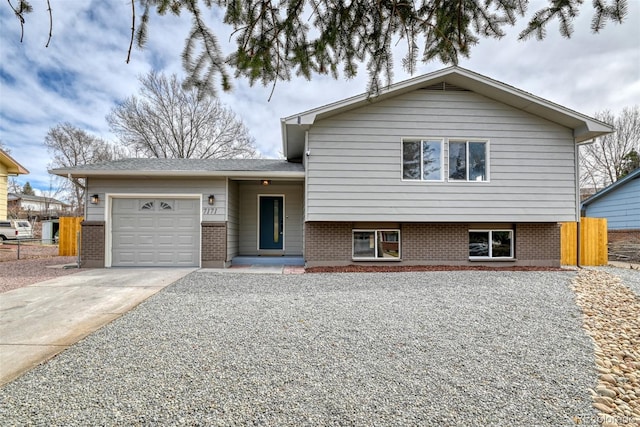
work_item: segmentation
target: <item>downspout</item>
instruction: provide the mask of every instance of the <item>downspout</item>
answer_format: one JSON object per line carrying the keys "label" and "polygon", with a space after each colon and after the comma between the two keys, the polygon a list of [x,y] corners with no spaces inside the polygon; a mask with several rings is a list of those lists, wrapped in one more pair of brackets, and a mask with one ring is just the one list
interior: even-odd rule
{"label": "downspout", "polygon": [[310,154],[309,147],[309,131],[305,129],[304,140],[304,144],[303,163],[305,178],[304,176],[303,191],[303,208],[304,212],[303,221],[303,258],[305,267],[307,263],[306,256],[306,246],[308,242],[306,240],[306,233],[308,214],[308,178],[309,158]]}
{"label": "downspout", "polygon": [[580,144],[575,145],[576,179],[576,217],[577,221],[576,226],[576,268],[583,268],[580,264],[581,254],[581,228],[580,205],[581,202],[580,197],[580,169],[579,154],[580,156],[579,148]]}
{"label": "downspout", "polygon": [[594,143],[596,139],[592,139],[587,141],[575,144],[576,179],[576,216],[577,220],[576,237],[576,268],[583,268],[580,264],[581,254],[581,212],[580,207],[581,203],[580,196],[580,176],[579,147],[583,145],[589,145]]}

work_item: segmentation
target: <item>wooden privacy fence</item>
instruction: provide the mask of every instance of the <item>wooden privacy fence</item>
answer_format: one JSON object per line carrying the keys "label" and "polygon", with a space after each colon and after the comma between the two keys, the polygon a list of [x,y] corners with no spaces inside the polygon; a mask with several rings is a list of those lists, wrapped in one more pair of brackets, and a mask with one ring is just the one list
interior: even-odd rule
{"label": "wooden privacy fence", "polygon": [[59,217],[59,256],[76,256],[78,253],[78,233],[81,232],[81,222],[83,221],[83,217]]}
{"label": "wooden privacy fence", "polygon": [[[608,259],[607,219],[603,218],[594,218],[582,217],[580,223],[580,265],[587,266],[592,266],[607,265]],[[561,265],[576,265],[577,257],[577,222],[566,222],[561,224]]]}

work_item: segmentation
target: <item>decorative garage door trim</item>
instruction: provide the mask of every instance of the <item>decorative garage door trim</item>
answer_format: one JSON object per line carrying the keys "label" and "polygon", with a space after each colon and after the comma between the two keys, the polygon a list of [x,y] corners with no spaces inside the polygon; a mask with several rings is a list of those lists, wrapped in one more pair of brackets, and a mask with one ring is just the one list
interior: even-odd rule
{"label": "decorative garage door trim", "polygon": [[173,267],[200,267],[202,195],[142,194],[135,195],[108,195],[108,221],[106,266]]}

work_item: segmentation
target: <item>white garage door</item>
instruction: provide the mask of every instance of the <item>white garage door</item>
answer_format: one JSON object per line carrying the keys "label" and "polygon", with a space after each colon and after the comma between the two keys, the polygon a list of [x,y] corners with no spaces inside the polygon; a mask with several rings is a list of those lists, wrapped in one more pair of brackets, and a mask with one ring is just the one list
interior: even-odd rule
{"label": "white garage door", "polygon": [[200,201],[196,199],[137,199],[115,198],[112,204],[112,266],[199,266],[200,221],[199,212]]}

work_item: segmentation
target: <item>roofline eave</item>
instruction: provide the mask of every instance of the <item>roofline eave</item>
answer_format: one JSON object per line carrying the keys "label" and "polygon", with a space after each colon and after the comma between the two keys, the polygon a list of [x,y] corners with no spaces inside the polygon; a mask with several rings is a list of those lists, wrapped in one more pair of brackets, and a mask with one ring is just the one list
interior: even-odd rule
{"label": "roofline eave", "polygon": [[124,178],[134,176],[138,177],[142,176],[147,177],[167,178],[176,177],[209,177],[249,178],[264,179],[268,178],[279,179],[297,179],[304,178],[304,171],[244,171],[240,170],[236,171],[177,171],[155,170],[90,170],[77,168],[50,169],[49,173],[63,177],[68,177],[70,176],[79,178],[102,177]]}
{"label": "roofline eave", "polygon": [[583,209],[587,206],[609,193],[615,190],[629,181],[640,178],[640,168],[637,168],[630,173],[624,177],[606,187],[594,194],[586,200],[582,201],[581,205],[581,209]]}

